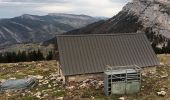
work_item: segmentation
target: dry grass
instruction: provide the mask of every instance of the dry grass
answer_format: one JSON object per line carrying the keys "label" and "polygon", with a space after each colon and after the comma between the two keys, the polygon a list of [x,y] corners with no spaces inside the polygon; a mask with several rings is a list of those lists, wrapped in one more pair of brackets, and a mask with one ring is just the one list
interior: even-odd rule
{"label": "dry grass", "polygon": [[35,94],[38,92],[41,92],[41,97],[45,97],[41,99],[48,99],[46,98],[54,99],[60,96],[63,96],[65,93],[62,88],[62,87],[61,83],[57,83],[56,80],[51,79],[50,75],[58,75],[57,71],[58,69],[58,63],[55,61],[40,61],[38,62],[31,62],[8,64],[0,64],[0,80],[2,80],[12,78],[20,79],[21,78],[26,78],[30,76],[30,75],[34,76],[38,75],[43,76],[43,79],[40,81],[48,81],[48,84],[42,84],[42,82],[38,82],[38,84],[35,88],[30,90],[20,91],[4,92],[0,93],[0,100],[34,100],[38,99]]}
{"label": "dry grass", "polygon": [[[123,96],[127,100],[170,100],[170,55],[158,55],[159,60],[166,65],[163,66],[147,68],[144,69],[142,79],[142,87],[140,93],[139,93],[132,95],[121,95],[117,96],[113,95],[113,96],[106,97],[103,92],[103,88],[99,89],[94,89],[93,87],[86,89],[77,89],[73,91],[71,91],[65,90],[63,86],[55,81],[51,80],[49,76],[52,74],[58,74],[57,72],[58,68],[58,64],[56,61],[52,61],[32,62],[19,63],[9,64],[0,64],[0,80],[4,79],[8,79],[12,77],[19,78],[29,77],[27,76],[30,75],[40,75],[44,76],[43,80],[49,80],[49,84],[44,85],[40,85],[40,83],[33,89],[24,91],[14,92],[0,93],[0,100],[35,100],[39,99],[34,95],[39,91],[43,94],[40,95],[45,98],[41,99],[48,100],[57,100],[58,97],[65,97],[66,100],[70,100],[74,99],[81,100],[91,100],[93,96],[96,100],[117,100],[118,98]],[[167,92],[166,96],[162,97],[157,95],[157,92],[161,90],[162,89]],[[51,87],[47,87],[50,83]],[[58,84],[55,87],[54,84]],[[162,77],[162,76],[167,76],[163,78]]]}
{"label": "dry grass", "polygon": [[162,55],[158,55],[158,57],[160,61],[161,62],[165,64],[170,65],[170,54],[160,54]]}

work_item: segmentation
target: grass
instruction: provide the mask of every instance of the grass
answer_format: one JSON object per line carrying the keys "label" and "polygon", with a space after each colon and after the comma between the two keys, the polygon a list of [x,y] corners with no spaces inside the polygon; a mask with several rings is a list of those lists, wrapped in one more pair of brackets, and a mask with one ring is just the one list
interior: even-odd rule
{"label": "grass", "polygon": [[[39,98],[33,95],[40,91],[42,95],[48,94],[47,95],[51,96],[50,98],[54,97],[58,97],[58,95],[54,96],[51,95],[53,95],[53,91],[56,91],[57,89],[61,89],[59,85],[53,86],[55,82],[54,81],[56,80],[50,80],[50,77],[48,77],[52,74],[57,74],[57,61],[40,61],[38,62],[30,62],[7,64],[0,64],[0,68],[4,70],[0,70],[0,80],[4,79],[8,79],[12,77],[17,78],[15,79],[26,78],[30,75],[40,75],[44,77],[42,80],[47,80],[48,82],[49,84],[45,84],[40,85],[40,83],[33,89],[29,90],[31,92],[27,92],[28,90],[23,92],[24,91],[18,91],[18,93],[14,92],[0,93],[0,96],[1,100],[35,100]],[[47,87],[50,83],[51,87]],[[24,93],[24,95],[19,95],[22,93]],[[62,93],[61,91],[60,95]],[[45,92],[42,92],[43,91]]]}
{"label": "grass", "polygon": [[[30,90],[21,91],[13,92],[0,93],[0,100],[38,100],[38,98],[34,95],[38,92],[41,92],[41,96],[43,100],[55,100],[59,97],[63,97],[67,100],[92,100],[92,98],[95,98],[95,100],[117,100],[121,97],[123,96],[126,100],[170,100],[170,55],[158,55],[159,60],[166,65],[163,66],[146,68],[143,70],[142,83],[142,87],[140,92],[136,94],[132,95],[114,95],[106,97],[103,92],[103,88],[97,89],[93,87],[82,89],[81,88],[73,90],[65,90],[64,86],[60,83],[50,79],[50,75],[54,74],[54,75],[58,74],[58,62],[53,60],[54,61],[46,61],[30,62],[18,63],[0,64],[0,80],[4,79],[8,79],[12,77],[14,77],[18,79],[27,77],[30,75],[39,75],[43,76],[43,81],[44,81],[48,80],[48,84],[42,84],[40,81],[36,87]],[[163,97],[157,95],[157,92],[161,90],[162,89],[167,92],[167,95]],[[167,76],[163,78],[162,77],[162,76]],[[50,83],[51,87],[48,86]]]}

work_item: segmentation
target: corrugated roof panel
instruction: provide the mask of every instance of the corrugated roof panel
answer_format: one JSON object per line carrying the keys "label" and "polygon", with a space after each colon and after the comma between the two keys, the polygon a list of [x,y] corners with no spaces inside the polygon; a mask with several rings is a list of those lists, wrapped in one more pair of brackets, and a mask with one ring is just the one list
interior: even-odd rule
{"label": "corrugated roof panel", "polygon": [[[93,47],[92,51],[93,49],[93,55],[92,53],[91,58],[95,61],[93,62],[94,66],[94,72],[98,71],[100,68],[102,64],[101,58],[101,54],[99,53],[99,49],[100,50],[98,46],[96,45],[98,41],[97,42],[96,37],[93,37],[93,39],[91,39],[92,37],[89,39],[92,44],[92,49]],[[86,48],[86,50],[87,50],[87,49]],[[96,59],[97,58],[99,59]],[[92,66],[91,65],[91,67],[92,67]]]}
{"label": "corrugated roof panel", "polygon": [[[71,68],[72,66],[70,62],[70,55],[69,48],[70,44],[68,43],[67,43],[67,39],[66,38],[62,38],[64,39],[60,41],[63,41],[64,44],[68,44],[66,45],[68,46],[63,45],[62,54],[61,56],[63,56],[63,64],[65,64],[65,68],[61,66],[63,69],[64,70],[66,71],[63,72],[67,73],[71,73],[69,72],[73,70]],[[67,70],[65,70],[66,68]]]}
{"label": "corrugated roof panel", "polygon": [[[84,48],[88,47],[89,51],[89,54],[87,55],[88,57],[89,65],[91,66],[95,66],[93,62],[95,62],[95,58],[94,60],[91,55],[93,55],[94,55],[93,50],[94,52],[92,43],[89,39],[86,43],[87,43],[87,46]],[[90,68],[92,72],[95,72],[96,68],[95,70],[95,67],[92,67]],[[95,56],[93,56],[93,57],[94,57]]]}
{"label": "corrugated roof panel", "polygon": [[[78,66],[77,63],[74,62],[77,61],[78,63],[79,59],[79,55],[77,54],[80,54],[76,52],[77,50],[76,49],[77,45],[69,45],[69,49],[67,49],[71,51],[70,54],[68,58],[70,59],[70,67],[72,71],[73,72],[68,72],[71,73],[76,73],[76,71],[80,68],[76,68],[72,66]],[[72,43],[76,42],[76,39],[70,39],[70,42],[68,43],[71,43],[74,42]],[[68,50],[68,52],[69,52],[69,51]]]}
{"label": "corrugated roof panel", "polygon": [[86,40],[86,38],[83,38],[81,37],[80,41],[79,41],[81,45],[80,46],[81,49],[82,47],[81,52],[82,56],[80,56],[84,58],[83,59],[82,63],[83,61],[82,65],[81,69],[82,67],[82,72],[87,73],[89,72],[87,71],[91,69],[86,66],[90,66],[88,62],[88,60],[87,55],[83,52],[86,52],[87,43],[83,40]]}
{"label": "corrugated roof panel", "polygon": [[114,40],[114,37],[111,37],[112,42],[111,43],[112,46],[111,47],[112,53],[110,54],[114,63],[110,63],[113,64],[116,66],[119,65],[119,61],[122,59],[119,59],[119,50],[116,48],[118,47],[116,42],[119,40],[116,38]]}
{"label": "corrugated roof panel", "polygon": [[[96,66],[97,68],[96,69],[98,69],[98,70],[103,70],[103,67],[102,66],[106,66],[107,62],[108,59],[105,59],[108,58],[108,57],[105,56],[107,56],[106,53],[107,50],[106,50],[108,46],[108,44],[107,43],[108,43],[107,40],[104,40],[104,36],[99,38],[95,37],[96,39],[95,45],[97,45],[99,54],[97,55],[100,60],[99,60],[101,65],[99,65],[99,67]],[[107,42],[107,43],[106,42]],[[96,59],[97,60],[97,59]]]}
{"label": "corrugated roof panel", "polygon": [[102,34],[98,35],[71,35],[73,36],[67,35],[62,35],[57,37],[57,39],[59,51],[61,65],[63,72],[64,75],[72,75],[90,73],[102,72],[106,69],[106,65],[113,66],[118,66],[131,65],[135,64],[141,67],[147,66],[158,65],[159,65],[159,62],[150,44],[145,35],[146,34],[121,34],[117,35],[111,34]]}

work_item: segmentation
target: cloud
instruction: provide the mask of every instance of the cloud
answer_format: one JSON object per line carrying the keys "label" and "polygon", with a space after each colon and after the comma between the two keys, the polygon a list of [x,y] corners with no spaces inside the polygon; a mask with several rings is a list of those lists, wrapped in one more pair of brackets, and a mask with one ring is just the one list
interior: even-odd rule
{"label": "cloud", "polygon": [[65,6],[61,5],[55,4],[57,5],[46,5],[38,7],[35,8],[35,10],[47,13],[52,13],[56,12],[61,13],[66,13],[74,10],[73,9],[71,6],[70,8],[68,4],[67,6],[63,5]]}
{"label": "cloud", "polygon": [[13,3],[17,2],[24,3],[64,3],[69,1],[67,0],[0,0],[0,2],[4,2]]}
{"label": "cloud", "polygon": [[[119,12],[122,8],[129,0],[91,0],[0,0],[0,13],[4,12],[2,13],[5,15],[0,15],[0,17],[8,16],[10,17],[17,16],[20,14],[28,13],[29,14],[36,14],[43,15],[49,13],[64,13],[81,14],[85,14],[93,16],[102,16],[111,17]],[[12,12],[16,12],[16,14],[14,13],[10,13]],[[17,11],[15,10],[16,8],[17,10]],[[7,13],[4,13],[5,12]]]}

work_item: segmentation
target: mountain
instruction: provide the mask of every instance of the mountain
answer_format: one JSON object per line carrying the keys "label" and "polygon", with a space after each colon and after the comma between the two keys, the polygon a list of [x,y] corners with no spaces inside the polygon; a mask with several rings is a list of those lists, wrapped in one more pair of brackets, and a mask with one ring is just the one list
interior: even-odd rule
{"label": "mountain", "polygon": [[64,14],[60,13],[53,13],[43,16],[41,16],[25,14],[21,16],[9,19],[0,19],[0,47],[7,45],[19,43],[36,42],[40,42],[51,39],[51,38],[55,37],[56,34],[61,34],[61,33],[80,28],[94,22],[101,20],[101,18],[89,17],[91,16],[83,15]]}
{"label": "mountain", "polygon": [[122,10],[115,16],[107,20],[103,21],[96,22],[89,25],[85,27],[75,30],[65,33],[66,34],[92,34],[111,33],[124,33],[141,32],[146,33],[146,34],[154,47],[159,48],[169,46],[170,49],[170,1],[168,0],[132,0],[134,1],[130,2],[124,6]]}

